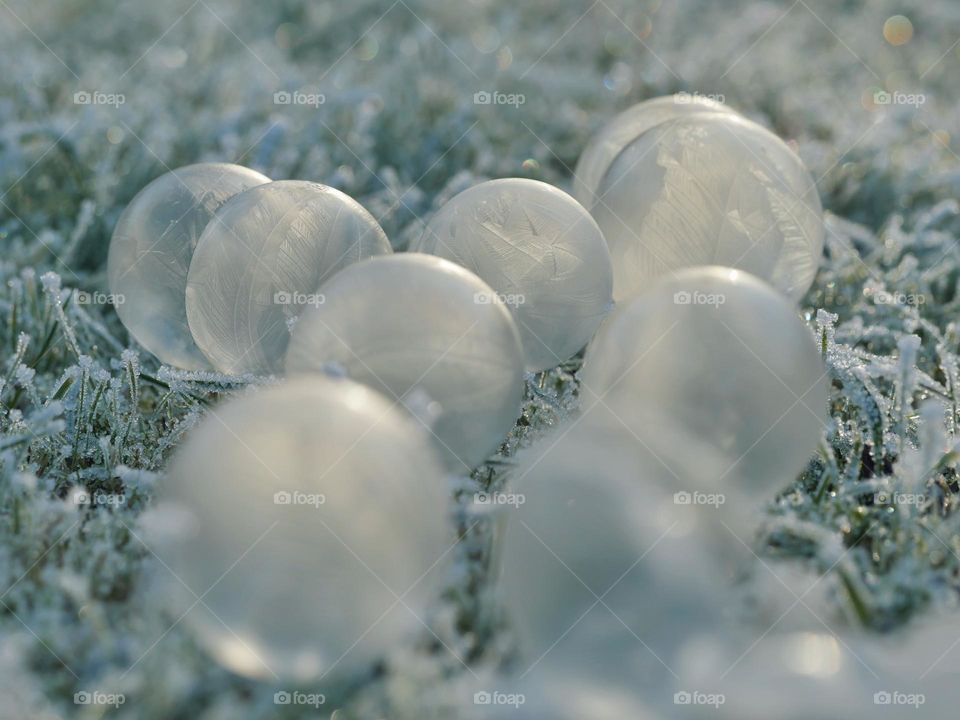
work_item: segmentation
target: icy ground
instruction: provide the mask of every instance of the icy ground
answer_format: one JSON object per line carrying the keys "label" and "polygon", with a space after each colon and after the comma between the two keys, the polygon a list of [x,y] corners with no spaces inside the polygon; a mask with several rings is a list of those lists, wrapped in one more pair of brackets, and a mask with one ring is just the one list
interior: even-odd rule
{"label": "icy ground", "polygon": [[[149,507],[166,456],[207,405],[251,380],[177,375],[132,346],[110,306],[104,303],[106,246],[119,213],[133,194],[166,169],[203,160],[245,163],[274,178],[302,178],[334,185],[357,198],[378,218],[397,249],[404,249],[446,197],[483,178],[520,175],[570,187],[572,168],[587,139],[611,114],[638,100],[680,90],[718,96],[793,142],[817,179],[830,230],[822,270],[802,305],[831,365],[835,426],[809,469],[771,508],[768,540],[757,541],[774,562],[794,562],[826,574],[822,611],[836,627],[863,625],[881,632],[956,606],[960,547],[956,458],[960,256],[958,54],[960,7],[954,0],[903,2],[641,0],[540,2],[423,0],[318,2],[0,0],[0,312],[0,718],[101,716],[104,707],[74,705],[75,692],[123,692],[127,702],[108,715],[119,718],[259,718],[312,716],[310,709],[274,705],[277,684],[243,681],[213,666],[150,588]],[[490,527],[463,509],[478,487],[501,483],[510,460],[500,456],[462,483],[459,521],[466,534],[446,599],[430,622],[446,648],[425,632],[419,645],[398,649],[360,689],[343,689],[346,706],[337,718],[455,718],[472,679],[454,653],[481,676],[493,672],[513,651],[487,582]],[[576,407],[575,365],[531,380],[527,408],[503,455],[536,437]],[[899,12],[910,16],[915,36],[899,47],[883,39],[884,20]],[[878,492],[924,495],[925,503],[896,509],[876,499]],[[75,503],[77,487],[113,501],[100,505]],[[504,103],[475,104],[475,93],[496,92]],[[873,102],[880,88],[897,93],[888,105]],[[288,105],[275,103],[275,92],[293,92]],[[91,292],[83,304],[68,289]],[[834,564],[837,543],[850,550]]]}

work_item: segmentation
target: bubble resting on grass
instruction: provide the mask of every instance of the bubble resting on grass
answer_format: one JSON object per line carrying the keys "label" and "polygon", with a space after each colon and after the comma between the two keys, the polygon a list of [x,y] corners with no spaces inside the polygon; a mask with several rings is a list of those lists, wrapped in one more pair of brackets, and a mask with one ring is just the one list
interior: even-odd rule
{"label": "bubble resting on grass", "polygon": [[475,273],[498,293],[492,300],[504,302],[513,312],[520,330],[528,369],[539,370],[553,367],[573,356],[588,342],[612,303],[612,273],[608,249],[594,220],[571,196],[548,184],[528,179],[510,178],[481,183],[455,196],[432,218],[419,241],[411,249],[452,260]]}
{"label": "bubble resting on grass", "polygon": [[161,544],[160,558],[179,579],[160,571],[171,593],[176,592],[188,608],[203,597],[185,618],[203,646],[228,669],[246,676],[305,679],[356,677],[408,633],[416,630],[443,577],[445,552],[452,540],[447,520],[447,488],[442,469],[425,432],[380,395],[358,384],[315,376],[282,383],[217,407],[188,437],[172,459],[161,492],[164,506],[184,520],[183,529]]}
{"label": "bubble resting on grass", "polygon": [[[686,483],[695,482],[694,490],[725,492],[727,488],[740,488],[745,499],[763,502],[796,478],[814,453],[826,426],[828,379],[815,342],[791,304],[771,287],[747,273],[727,268],[708,267],[685,270],[658,282],[652,289],[613,312],[588,348],[581,379],[584,404],[610,412],[642,438],[660,423],[673,429],[675,440],[660,450],[661,459]],[[704,474],[684,471],[689,447],[707,446],[718,459]],[[754,506],[738,508],[748,517]]]}
{"label": "bubble resting on grass", "polygon": [[809,289],[820,263],[824,236],[822,210],[815,185],[802,162],[784,142],[759,125],[731,113],[698,113],[661,123],[628,145],[611,164],[597,188],[605,201],[592,209],[610,250],[614,274],[614,299],[619,302],[639,294],[652,280],[689,266],[722,265],[750,271],[796,301]]}
{"label": "bubble resting on grass", "polygon": [[374,218],[360,204],[338,190],[315,183],[300,181],[278,181],[241,193],[221,208],[202,235],[191,265],[186,288],[187,316],[195,341],[217,370],[233,374],[279,372],[289,338],[288,321],[297,317],[304,307],[324,301],[317,291],[322,283],[343,267],[366,258],[391,252],[390,242]]}
{"label": "bubble resting on grass", "polygon": [[734,112],[725,105],[703,96],[677,94],[650,99],[632,106],[614,117],[594,134],[581,154],[576,166],[573,179],[573,195],[587,210],[592,210],[597,201],[596,190],[606,172],[617,155],[628,145],[650,129],[663,122],[692,113],[705,112]]}
{"label": "bubble resting on grass", "polygon": [[321,287],[325,303],[307,308],[294,329],[285,365],[288,373],[320,372],[332,362],[346,369],[348,376],[383,392],[391,401],[402,402],[419,387],[439,406],[433,433],[449,470],[466,473],[494,451],[517,420],[523,396],[523,358],[519,334],[509,311],[502,304],[478,302],[477,296],[490,296],[494,291],[471,272],[451,262],[430,255],[407,253],[374,259],[344,269]]}
{"label": "bubble resting on grass", "polygon": [[[524,500],[515,507],[503,506],[502,571],[500,590],[521,648],[520,675],[531,666],[530,679],[535,682],[542,673],[578,673],[583,681],[621,683],[652,689],[671,680],[662,663],[670,664],[685,639],[720,622],[734,568],[747,559],[748,552],[722,526],[714,507],[676,502],[674,480],[656,457],[628,432],[594,425],[587,419],[571,424],[522,453],[508,491]],[[635,635],[642,637],[646,646],[636,641]]]}
{"label": "bubble resting on grass", "polygon": [[189,266],[198,241],[214,212],[234,195],[255,186],[270,182],[269,178],[249,168],[223,163],[203,163],[183,167],[160,176],[140,191],[127,206],[117,222],[110,244],[107,271],[111,293],[118,299],[115,308],[123,324],[135,339],[163,362],[188,370],[209,369],[209,363],[194,342],[188,325],[184,297]]}

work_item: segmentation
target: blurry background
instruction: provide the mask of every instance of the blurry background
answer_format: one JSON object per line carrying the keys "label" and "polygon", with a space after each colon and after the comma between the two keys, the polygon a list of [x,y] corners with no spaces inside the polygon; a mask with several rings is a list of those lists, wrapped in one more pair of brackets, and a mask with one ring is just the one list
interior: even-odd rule
{"label": "blurry background", "polygon": [[[0,46],[3,57],[0,100],[0,183],[6,190],[0,220],[14,241],[28,225],[56,250],[73,228],[85,200],[94,203],[89,263],[97,263],[116,216],[130,197],[165,168],[202,160],[235,161],[252,166],[274,178],[303,178],[329,183],[359,198],[377,216],[398,248],[422,227],[418,218],[477,177],[523,175],[569,187],[571,170],[588,137],[612,114],[643,98],[680,90],[715,96],[766,124],[794,144],[813,172],[829,209],[875,226],[892,210],[929,194],[956,193],[959,120],[956,72],[960,57],[960,6],[950,2],[841,1],[715,2],[692,0],[586,0],[578,2],[470,0],[454,3],[424,0],[262,3],[179,0],[165,3],[4,1],[0,5]],[[922,104],[875,105],[877,90],[924,96]],[[498,92],[522,97],[522,104],[475,104],[475,94]],[[77,92],[92,94],[89,106],[74,101]],[[277,93],[291,93],[289,106],[275,103]]]}
{"label": "blurry background", "polygon": [[[491,0],[196,1],[0,0],[0,263],[6,279],[28,266],[60,273],[67,285],[103,289],[107,243],[119,213],[136,192],[165,170],[200,161],[229,161],[251,166],[275,179],[296,178],[328,183],[354,196],[376,216],[398,250],[406,247],[432,212],[453,194],[486,177],[527,176],[570,188],[572,169],[589,136],[617,111],[648,97],[679,91],[714,96],[759,121],[790,142],[808,164],[828,210],[867,227],[847,234],[879,250],[873,233],[911,223],[911,217],[960,192],[960,5],[952,0],[786,0],[766,2],[691,0],[585,0],[578,2]],[[6,613],[0,611],[0,693],[3,717],[98,717],[105,709],[73,706],[76,688],[120,688],[130,699],[112,717],[277,717],[273,689],[236,679],[212,666],[181,629],[153,613],[139,573],[145,553],[122,522],[91,521],[83,535],[37,500],[35,534],[12,541],[13,505],[5,503],[0,557]],[[458,688],[464,669],[428,643],[394,666],[357,716],[440,717],[468,692]],[[462,611],[489,588],[465,582],[450,592],[462,615],[438,618],[439,635],[488,671],[509,652],[509,641],[475,637]],[[928,575],[902,576],[873,625],[886,627],[902,621],[929,591],[910,582],[921,576],[942,587],[953,571],[945,567],[934,582]],[[833,287],[840,258],[832,255],[807,304],[842,312]],[[148,444],[121,460],[155,471],[169,447]],[[4,432],[46,432],[13,417],[4,420]],[[38,368],[52,384],[74,357]],[[956,268],[956,243],[936,253],[939,265]],[[92,567],[100,584],[91,591],[85,584]],[[63,529],[70,542],[51,552]],[[293,717],[310,714],[302,708],[282,708]],[[829,246],[834,253],[854,247],[852,242]],[[8,356],[14,353],[17,333],[10,331]]]}

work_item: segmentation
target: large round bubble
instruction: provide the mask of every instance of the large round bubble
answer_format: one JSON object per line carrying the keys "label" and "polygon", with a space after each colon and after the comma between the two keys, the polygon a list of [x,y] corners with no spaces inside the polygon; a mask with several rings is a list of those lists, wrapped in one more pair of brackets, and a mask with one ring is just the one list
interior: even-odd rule
{"label": "large round bubble", "polygon": [[209,652],[230,670],[248,676],[324,680],[359,675],[405,636],[422,628],[420,620],[443,580],[444,559],[453,539],[447,516],[447,488],[442,469],[425,431],[373,390],[351,382],[315,376],[284,383],[214,408],[176,452],[161,490],[165,515],[180,531],[167,534],[158,547],[168,591],[189,608],[185,620]]}
{"label": "large round bubble", "polygon": [[614,272],[614,297],[617,303],[639,294],[656,278],[688,266],[721,265],[745,270],[763,279],[794,300],[799,300],[811,285],[819,265],[824,235],[821,206],[814,182],[801,161],[785,143],[761,126],[731,113],[706,112],[662,122],[631,143],[614,159],[597,188],[603,199],[592,210],[609,246]]}
{"label": "large round bubble", "polygon": [[573,196],[588,209],[592,209],[597,202],[596,189],[613,160],[624,148],[654,126],[671,119],[699,112],[734,112],[725,105],[702,95],[693,95],[686,93],[679,93],[674,95],[659,97],[641,102],[616,115],[592,137],[578,160],[573,179]]}
{"label": "large round bubble", "polygon": [[251,189],[234,197],[218,211],[200,238],[190,269],[186,289],[187,318],[196,343],[218,371],[233,373],[264,373],[280,371],[289,337],[288,325],[307,307],[323,301],[316,289],[328,278],[347,265],[372,256],[392,252],[386,236],[374,218],[356,201],[334,188],[303,181],[278,181]]}
{"label": "large round bubble", "polygon": [[498,293],[491,301],[505,303],[514,313],[522,337],[527,366],[532,371],[553,367],[575,354],[590,340],[612,303],[612,272],[608,249],[594,220],[575,199],[551,185],[529,179],[511,178],[481,183],[463,192],[444,205],[430,222],[415,249],[449,259],[473,271]]}
{"label": "large round bubble", "polygon": [[650,689],[670,680],[669,669],[685,639],[720,622],[729,600],[734,571],[748,558],[748,551],[723,527],[716,506],[684,501],[655,453],[626,431],[600,427],[581,420],[558,430],[523,453],[504,497],[516,501],[499,503],[503,517],[501,592],[521,646],[520,674],[531,677],[558,672],[573,673],[588,681],[611,682]]}
{"label": "large round bubble", "polygon": [[151,182],[136,195],[121,215],[113,234],[108,255],[108,277],[111,293],[117,298],[116,309],[123,324],[135,339],[163,362],[188,370],[210,369],[209,363],[194,342],[188,325],[185,306],[185,291],[189,266],[200,236],[215,211],[234,195],[252,187],[270,182],[269,178],[251,169],[232,164],[204,163],[184,167],[165,174]]}
{"label": "large round bubble", "polygon": [[[675,440],[658,453],[665,464],[688,485],[685,491],[741,488],[746,497],[768,500],[803,471],[827,425],[827,392],[829,381],[813,337],[788,300],[765,283],[746,273],[726,268],[709,267],[686,270],[658,282],[649,291],[614,311],[587,350],[581,388],[585,412],[604,411],[643,439],[655,428],[669,428]],[[693,447],[706,448],[715,459],[706,473],[683,470]]]}
{"label": "large round bubble", "polygon": [[504,305],[484,301],[494,290],[469,271],[447,260],[423,254],[408,253],[377,258],[346,268],[321,287],[325,302],[308,308],[295,326],[286,362],[288,373],[315,372],[331,365],[414,410],[417,416],[438,412],[432,430],[449,468],[459,472],[469,471],[496,449],[519,416],[523,393],[523,358],[519,334],[511,315]]}

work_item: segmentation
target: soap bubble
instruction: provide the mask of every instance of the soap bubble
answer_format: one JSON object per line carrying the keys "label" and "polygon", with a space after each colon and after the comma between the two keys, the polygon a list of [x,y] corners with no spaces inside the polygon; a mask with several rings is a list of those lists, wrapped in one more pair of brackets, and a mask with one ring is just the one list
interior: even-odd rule
{"label": "soap bubble", "polygon": [[597,201],[596,190],[611,163],[625,147],[655,126],[668,120],[699,112],[735,112],[722,103],[701,95],[679,93],[674,95],[658,97],[636,104],[615,116],[592,137],[578,160],[573,179],[573,196],[588,209],[592,210]]}
{"label": "soap bubble", "polygon": [[115,306],[121,321],[135,339],[163,362],[188,370],[210,369],[209,363],[194,342],[188,325],[184,297],[189,266],[199,238],[215,211],[234,195],[252,187],[270,182],[269,178],[251,169],[224,163],[204,163],[183,167],[163,175],[151,182],[136,195],[121,215],[111,239],[107,266],[110,291],[118,300]]}
{"label": "soap bubble", "polygon": [[[686,490],[727,492],[726,488],[740,488],[745,498],[771,499],[771,494],[795,479],[811,457],[826,426],[828,378],[811,333],[786,299],[754,276],[728,268],[709,267],[686,270],[656,283],[650,290],[612,313],[588,349],[584,364],[582,389],[585,407],[609,412],[643,439],[656,427],[669,428],[674,442],[658,454],[683,482],[698,483]],[[704,472],[692,473],[683,468],[691,447],[707,447],[719,461],[711,461]]]}
{"label": "soap bubble", "polygon": [[294,329],[286,362],[288,373],[316,372],[331,364],[343,368],[348,376],[382,391],[389,398],[406,404],[422,391],[439,408],[433,432],[449,469],[467,472],[492,453],[514,424],[520,411],[524,388],[522,347],[515,323],[504,305],[482,301],[494,291],[468,270],[443,259],[423,254],[406,253],[364,261],[341,271],[321,287],[326,302],[306,309]]}
{"label": "soap bubble", "polygon": [[240,194],[222,207],[203,233],[190,268],[186,290],[187,316],[195,341],[217,370],[230,373],[266,373],[280,371],[289,337],[288,325],[307,307],[324,302],[318,289],[322,282],[347,265],[372,256],[391,252],[390,242],[374,218],[356,201],[334,188],[303,181],[277,181]]}
{"label": "soap bubble", "polygon": [[523,452],[508,490],[523,501],[503,510],[501,593],[518,638],[522,659],[517,665],[520,676],[560,673],[580,674],[581,678],[652,689],[670,681],[670,666],[686,638],[720,623],[734,573],[749,555],[736,536],[726,530],[712,508],[677,501],[672,480],[653,454],[627,432],[576,421]]}
{"label": "soap bubble", "polygon": [[481,183],[457,195],[440,209],[412,250],[430,253],[454,261],[475,273],[498,293],[491,301],[505,303],[514,313],[522,337],[527,367],[533,371],[554,367],[584,348],[612,303],[612,273],[608,249],[594,220],[572,197],[552,186],[535,180],[510,178]]}
{"label": "soap bubble", "polygon": [[801,161],[785,143],[761,126],[731,113],[697,113],[658,124],[626,147],[611,164],[596,190],[603,200],[592,208],[609,247],[614,271],[614,299],[619,302],[641,293],[653,279],[687,266],[724,265],[753,273],[796,301],[812,284],[820,260],[824,234],[821,207],[814,182]]}
{"label": "soap bubble", "polygon": [[178,518],[180,528],[158,543],[159,554],[169,574],[159,569],[168,588],[187,608],[186,620],[204,647],[228,669],[246,676],[336,680],[361,673],[411,631],[422,628],[420,620],[443,580],[446,552],[453,542],[447,516],[448,491],[442,469],[425,431],[376,392],[352,382],[313,376],[264,389],[216,408],[188,437],[172,459],[162,492],[167,518]]}

